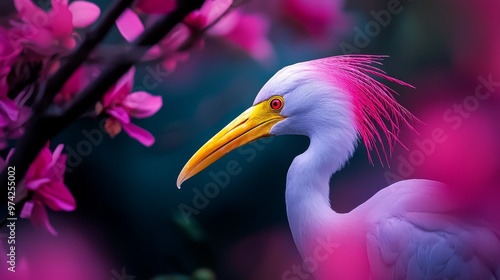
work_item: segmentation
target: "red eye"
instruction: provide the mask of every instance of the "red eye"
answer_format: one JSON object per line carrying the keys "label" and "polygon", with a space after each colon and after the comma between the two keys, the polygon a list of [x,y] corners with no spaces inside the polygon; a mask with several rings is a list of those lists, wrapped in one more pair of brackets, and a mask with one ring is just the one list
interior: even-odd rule
{"label": "red eye", "polygon": [[282,105],[282,101],[279,99],[273,99],[270,104],[270,105],[273,110],[277,110],[281,109]]}

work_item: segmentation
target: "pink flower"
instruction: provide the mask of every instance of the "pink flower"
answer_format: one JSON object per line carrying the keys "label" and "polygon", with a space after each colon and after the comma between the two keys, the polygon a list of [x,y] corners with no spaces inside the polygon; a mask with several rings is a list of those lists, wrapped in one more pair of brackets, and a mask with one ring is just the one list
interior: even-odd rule
{"label": "pink flower", "polygon": [[142,12],[150,14],[161,14],[168,13],[174,10],[176,6],[176,1],[174,0],[140,0],[138,1],[137,2],[136,7]]}
{"label": "pink flower", "polygon": [[46,229],[52,234],[57,235],[57,233],[50,223],[45,206],[49,207],[52,211],[73,211],[76,207],[75,199],[71,194],[64,183],[63,179],[66,166],[66,155],[62,154],[63,145],[58,145],[52,154],[47,143],[30,167],[23,182],[26,189],[33,192],[32,199],[24,204],[21,213],[21,218],[30,218],[32,223],[36,226],[40,226]]}
{"label": "pink flower", "polygon": [[155,140],[154,136],[147,131],[131,123],[131,117],[138,118],[145,118],[154,115],[162,106],[162,96],[153,96],[146,92],[141,91],[131,93],[134,80],[135,69],[133,67],[125,76],[121,78],[107,94],[103,98],[102,103],[98,105],[97,113],[99,113],[103,111],[110,115],[106,121],[105,128],[112,138],[120,133],[122,128],[131,138],[135,139],[144,145],[149,147],[154,144]]}
{"label": "pink flower", "polygon": [[100,14],[100,10],[98,6],[90,2],[84,1],[74,1],[68,7],[68,0],[51,0],[51,10],[48,12],[39,7],[30,0],[13,0],[22,22],[11,22],[15,27],[15,34],[19,44],[22,44],[38,53],[46,55],[52,55],[62,50],[72,49],[76,44],[74,32],[74,28],[84,28],[90,25],[96,21]]}
{"label": "pink flower", "polygon": [[76,70],[70,78],[65,84],[61,90],[55,97],[54,101],[56,104],[60,104],[73,100],[74,96],[86,87],[92,78],[98,74],[98,70],[90,67],[82,66]]}
{"label": "pink flower", "polygon": [[0,150],[7,148],[7,139],[14,139],[19,137],[24,134],[24,128],[23,124],[25,124],[30,115],[31,111],[28,107],[22,107],[15,102],[5,96],[0,98]]}
{"label": "pink flower", "polygon": [[[231,7],[233,0],[207,0],[200,10],[192,12],[184,19],[184,23],[176,26],[158,45],[151,48],[146,56],[146,59],[152,59],[161,58],[163,67],[173,72],[179,61],[186,60],[189,56],[189,52],[180,49],[193,38],[198,33],[209,27],[211,36],[221,37],[241,48],[254,58],[262,62],[267,60],[273,56],[273,50],[271,44],[266,37],[269,27],[269,23],[267,19],[259,15],[244,14],[239,12],[233,12],[226,15],[225,14]],[[117,25],[120,32],[125,39],[130,42],[144,32],[144,26],[138,15],[131,10],[127,10],[117,21]],[[203,46],[203,39],[196,38],[198,40],[193,46],[200,48]],[[222,15],[226,16],[221,19]]]}
{"label": "pink flower", "polygon": [[0,96],[5,96],[8,90],[7,77],[11,70],[14,63],[18,57],[21,51],[21,47],[16,47],[16,44],[9,38],[9,34],[10,30],[8,30],[0,26]]}
{"label": "pink flower", "polygon": [[185,24],[195,29],[201,30],[211,25],[229,10],[234,0],[206,0],[200,10],[190,13],[184,20]]}
{"label": "pink flower", "polygon": [[7,96],[9,88],[7,81],[7,77],[11,70],[13,64],[18,57],[21,50],[12,43],[8,37],[8,31],[0,26],[0,150],[5,148],[7,143],[6,142],[7,138],[14,136],[9,134],[10,130],[19,119],[19,108],[17,103],[12,100]]}
{"label": "pink flower", "polygon": [[17,133],[20,130],[14,128],[19,124],[19,110],[16,103],[5,96],[0,96],[0,150],[6,149],[7,145],[7,140],[10,138],[15,138],[21,135]]}
{"label": "pink flower", "polygon": [[4,127],[13,122],[17,120],[19,115],[19,109],[17,104],[7,96],[8,88],[7,86],[0,86],[0,127]]}
{"label": "pink flower", "polygon": [[[189,56],[188,52],[178,50],[190,38],[192,31],[185,24],[179,24],[157,45],[152,47],[145,56],[143,60],[148,60],[161,59],[162,64],[165,69],[172,71],[176,68],[178,61],[185,61]],[[139,35],[143,33],[145,28],[139,16],[128,8],[119,18],[116,23],[119,30],[123,37],[129,42],[131,42],[136,39]]]}
{"label": "pink flower", "polygon": [[321,38],[327,36],[339,22],[343,21],[341,1],[323,0],[282,0],[282,4],[283,6],[281,10],[285,18],[293,22],[298,27],[308,34],[318,38]]}
{"label": "pink flower", "polygon": [[[162,59],[162,66],[169,71],[173,71],[177,66],[179,62],[186,61],[189,57],[189,52],[180,50],[181,47],[188,41],[191,36],[192,30],[183,24],[179,24],[174,28],[168,36],[159,43],[157,52],[159,52]],[[202,48],[203,44],[203,40],[199,40],[195,45],[196,48]]]}
{"label": "pink flower", "polygon": [[274,52],[273,47],[267,36],[270,26],[269,20],[262,15],[254,14],[246,14],[239,11],[234,11],[215,24],[214,27],[209,30],[209,35],[221,37],[224,39],[240,48],[256,60],[262,63],[266,63],[274,57]]}

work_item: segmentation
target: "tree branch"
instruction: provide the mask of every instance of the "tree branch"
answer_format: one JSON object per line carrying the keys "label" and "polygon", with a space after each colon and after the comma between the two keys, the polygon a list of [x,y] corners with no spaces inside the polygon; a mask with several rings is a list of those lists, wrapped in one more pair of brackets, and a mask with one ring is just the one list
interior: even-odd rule
{"label": "tree branch", "polygon": [[78,68],[85,62],[89,55],[95,48],[105,37],[113,26],[118,18],[128,6],[129,7],[135,0],[118,0],[113,3],[112,7],[108,9],[102,20],[87,33],[84,40],[64,64],[59,68],[57,72],[50,77],[46,85],[41,89],[43,94],[40,94],[40,101],[34,105],[34,109],[35,113],[41,112],[45,110],[49,107],[57,93],[61,90],[65,83]]}
{"label": "tree branch", "polygon": [[[26,132],[17,145],[16,150],[0,175],[0,182],[7,182],[7,166],[16,166],[16,184],[24,178],[29,167],[47,141],[59,133],[87,110],[95,105],[96,103],[109,89],[121,77],[138,61],[147,50],[144,46],[151,46],[157,43],[192,11],[200,8],[205,0],[178,1],[177,9],[169,15],[163,17],[151,28],[146,31],[134,42],[132,47],[125,57],[119,60],[117,59],[110,65],[89,85],[81,92],[69,106],[64,109],[62,114],[50,114],[49,109],[54,97],[74,71],[83,63],[94,48],[102,39],[114,23],[123,10],[130,4],[133,0],[124,0],[116,3],[113,8],[99,25],[104,30],[96,30],[89,35],[75,53],[69,57],[68,61],[49,81],[43,90],[44,94],[28,123]],[[7,202],[6,198],[1,200],[3,205]]]}

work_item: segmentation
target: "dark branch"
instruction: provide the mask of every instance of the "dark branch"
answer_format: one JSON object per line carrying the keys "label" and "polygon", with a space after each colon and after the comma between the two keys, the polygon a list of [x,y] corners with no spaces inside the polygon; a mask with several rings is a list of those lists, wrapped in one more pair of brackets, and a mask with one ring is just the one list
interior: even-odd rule
{"label": "dark branch", "polygon": [[[0,182],[7,182],[7,166],[16,166],[16,182],[21,182],[29,167],[47,141],[59,133],[71,123],[96,103],[116,81],[128,71],[143,55],[148,50],[143,46],[151,46],[157,43],[191,12],[201,7],[205,0],[179,1],[177,9],[169,15],[162,18],[151,28],[142,34],[133,44],[126,56],[116,60],[103,71],[101,75],[82,91],[68,107],[60,114],[50,114],[49,110],[54,97],[74,71],[84,62],[95,47],[102,39],[107,32],[98,29],[100,25],[103,29],[109,29],[114,24],[115,20],[132,0],[126,0],[115,3],[113,10],[108,13],[106,17],[96,30],[90,33],[77,51],[69,57],[68,61],[51,79],[45,88],[43,96],[28,123],[26,133],[20,140],[12,157],[0,175]],[[7,199],[3,199],[2,204],[6,203]],[[86,46],[87,50],[81,47]]]}
{"label": "dark branch", "polygon": [[40,90],[44,91],[39,95],[41,99],[39,103],[35,104],[34,111],[38,113],[47,109],[50,105],[57,93],[61,90],[65,83],[71,76],[86,60],[89,55],[95,48],[105,37],[113,26],[118,18],[128,6],[129,7],[135,0],[117,0],[107,11],[100,22],[96,25],[87,33],[83,42],[74,52],[67,61],[67,62],[62,65],[55,74],[50,77],[45,87]]}

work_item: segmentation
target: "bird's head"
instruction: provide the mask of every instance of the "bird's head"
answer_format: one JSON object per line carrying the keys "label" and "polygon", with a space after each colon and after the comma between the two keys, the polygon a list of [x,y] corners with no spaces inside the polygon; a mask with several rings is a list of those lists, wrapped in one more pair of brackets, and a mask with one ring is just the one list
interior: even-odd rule
{"label": "bird's head", "polygon": [[354,143],[359,135],[369,151],[375,150],[381,161],[383,156],[387,158],[385,144],[377,145],[383,138],[387,140],[390,152],[397,136],[401,122],[410,126],[408,121],[414,117],[397,102],[391,94],[395,92],[369,75],[376,76],[407,86],[408,84],[388,76],[372,64],[381,64],[382,56],[358,55],[345,55],[332,57],[299,63],[284,68],[278,72],[266,83],[258,94],[253,105],[230,123],[198,150],[187,163],[179,175],[177,182],[178,188],[186,180],[198,173],[229,152],[252,141],[265,137],[289,134],[305,135],[310,137],[323,135],[328,131],[338,134],[334,137],[343,137]]}

